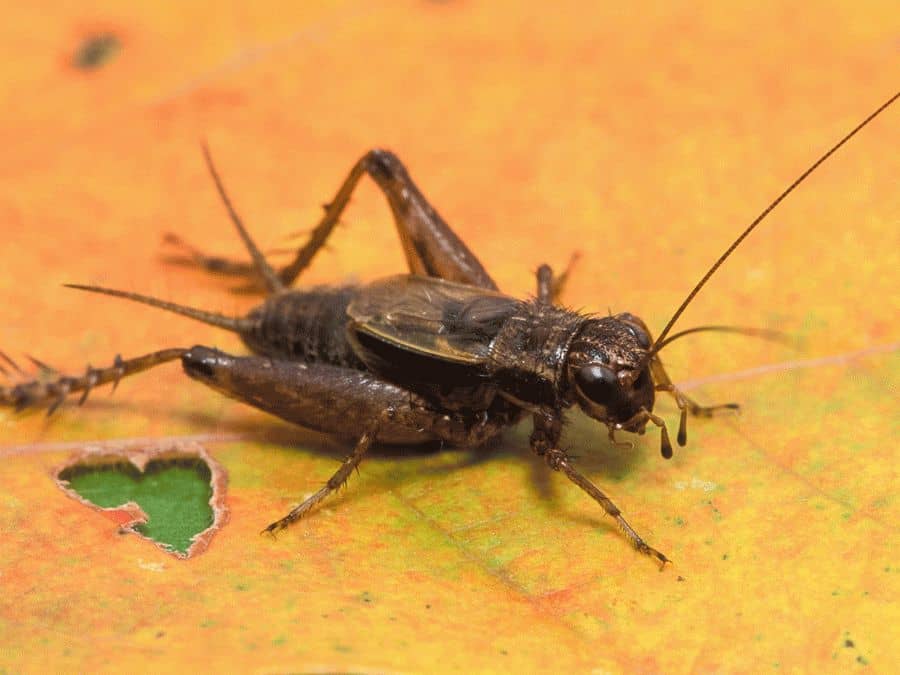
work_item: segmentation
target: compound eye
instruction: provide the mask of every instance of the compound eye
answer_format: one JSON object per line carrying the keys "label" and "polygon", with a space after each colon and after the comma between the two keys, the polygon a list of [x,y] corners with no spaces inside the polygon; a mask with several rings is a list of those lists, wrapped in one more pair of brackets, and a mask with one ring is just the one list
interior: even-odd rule
{"label": "compound eye", "polygon": [[600,405],[609,406],[617,400],[620,392],[617,377],[613,370],[598,364],[592,364],[581,367],[577,372],[575,378],[578,389],[591,401]]}
{"label": "compound eye", "polygon": [[627,312],[616,314],[615,318],[624,323],[626,329],[637,341],[640,346],[644,349],[649,349],[651,345],[651,340],[644,323],[641,319],[632,314]]}
{"label": "compound eye", "polygon": [[636,340],[642,349],[650,349],[651,344],[649,336],[641,329],[631,324],[625,324],[626,329]]}

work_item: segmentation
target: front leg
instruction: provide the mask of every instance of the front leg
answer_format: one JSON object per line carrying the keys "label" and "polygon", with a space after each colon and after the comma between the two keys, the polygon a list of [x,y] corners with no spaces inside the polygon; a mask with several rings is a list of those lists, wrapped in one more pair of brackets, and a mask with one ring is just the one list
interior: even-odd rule
{"label": "front leg", "polygon": [[562,429],[562,421],[559,411],[549,414],[534,414],[534,430],[531,437],[531,448],[537,454],[543,457],[550,468],[564,473],[568,479],[583,490],[602,506],[606,513],[615,519],[621,530],[636,549],[642,553],[656,558],[663,566],[670,561],[665,555],[648,545],[636,532],[623,517],[618,507],[610,500],[608,496],[583,475],[575,469],[566,453],[558,447]]}

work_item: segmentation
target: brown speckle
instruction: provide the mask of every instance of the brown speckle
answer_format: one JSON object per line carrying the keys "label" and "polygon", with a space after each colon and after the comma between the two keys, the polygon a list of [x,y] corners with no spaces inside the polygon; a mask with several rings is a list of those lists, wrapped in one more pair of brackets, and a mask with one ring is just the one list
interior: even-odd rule
{"label": "brown speckle", "polygon": [[72,63],[76,68],[83,70],[92,70],[102,67],[115,57],[121,48],[121,44],[118,38],[112,33],[93,34],[84,39],[73,56]]}

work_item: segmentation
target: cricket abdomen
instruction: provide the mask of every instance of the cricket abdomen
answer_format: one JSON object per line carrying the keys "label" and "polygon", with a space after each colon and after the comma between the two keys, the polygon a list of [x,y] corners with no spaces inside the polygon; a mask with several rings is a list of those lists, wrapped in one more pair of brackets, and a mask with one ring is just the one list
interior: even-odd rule
{"label": "cricket abdomen", "polygon": [[365,370],[365,367],[355,354],[347,338],[347,317],[346,310],[358,287],[352,286],[335,287],[321,286],[301,291],[289,291],[271,296],[261,305],[251,311],[247,318],[253,325],[240,333],[245,344],[254,353],[275,358],[281,358],[313,363],[320,363]]}

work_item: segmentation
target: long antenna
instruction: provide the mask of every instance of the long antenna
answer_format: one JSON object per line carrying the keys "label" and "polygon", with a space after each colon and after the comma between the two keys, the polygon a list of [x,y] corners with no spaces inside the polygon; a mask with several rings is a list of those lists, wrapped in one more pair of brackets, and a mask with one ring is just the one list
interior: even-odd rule
{"label": "long antenna", "polygon": [[895,101],[900,95],[899,91],[872,113],[822,156],[804,172],[785,190],[755,219],[749,225],[717,260],[696,285],[679,307],[659,335],[649,353],[653,354],[659,351],[670,331],[687,307],[711,277],[724,262],[743,241],[772,210],[826,160],[850,139]]}

